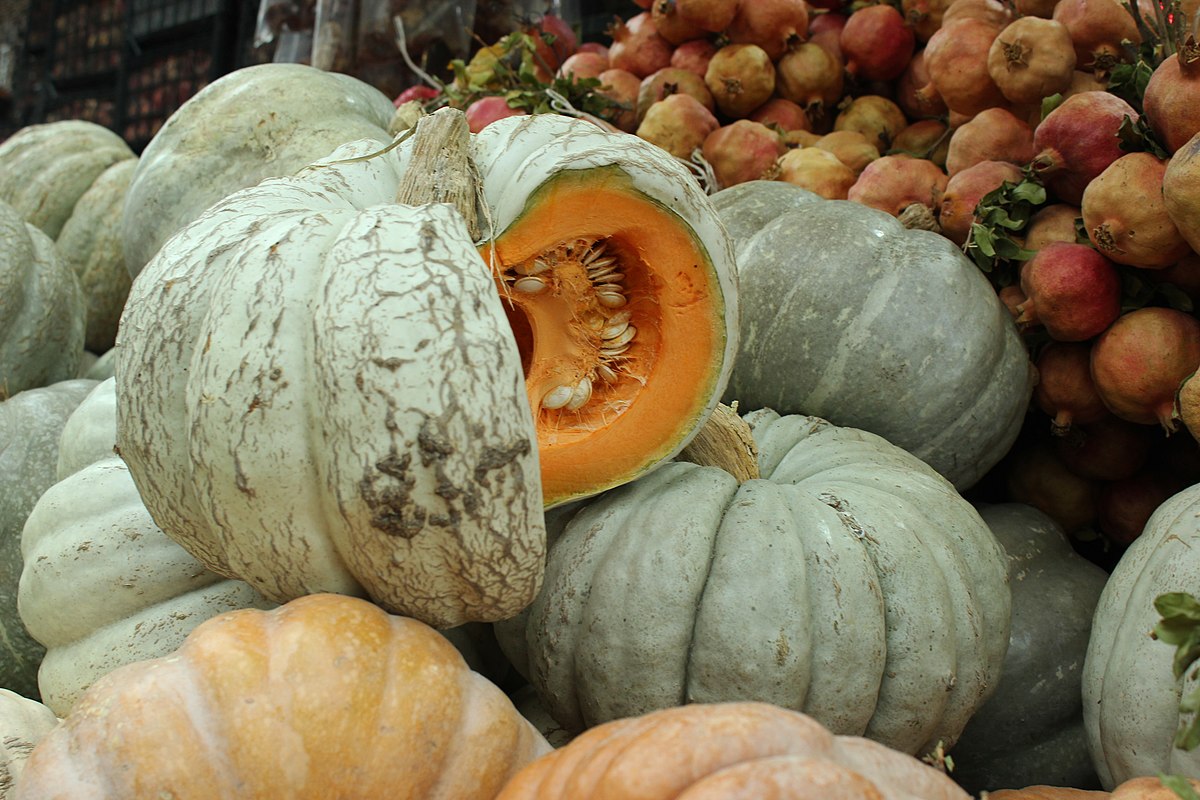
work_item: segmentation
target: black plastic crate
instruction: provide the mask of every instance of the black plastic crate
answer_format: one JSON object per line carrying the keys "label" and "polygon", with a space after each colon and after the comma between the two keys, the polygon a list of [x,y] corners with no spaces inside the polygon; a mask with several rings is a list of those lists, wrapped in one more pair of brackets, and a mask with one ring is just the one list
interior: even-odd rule
{"label": "black plastic crate", "polygon": [[111,85],[76,88],[68,91],[51,88],[45,100],[44,122],[52,122],[64,120],[87,120],[115,130],[118,123],[121,109],[117,96],[117,88]]}
{"label": "black plastic crate", "polygon": [[178,29],[206,23],[214,18],[228,15],[230,0],[127,0],[130,4],[129,23],[129,34],[135,38],[162,37]]}
{"label": "black plastic crate", "polygon": [[54,5],[53,28],[49,42],[50,63],[49,78],[59,86],[81,81],[94,82],[102,78],[112,78],[121,66],[125,45],[125,0],[58,0]]}
{"label": "black plastic crate", "polygon": [[198,91],[225,72],[225,59],[215,52],[209,32],[202,31],[167,47],[143,50],[126,62],[122,95],[124,105],[119,132],[135,150],[140,151],[171,114]]}

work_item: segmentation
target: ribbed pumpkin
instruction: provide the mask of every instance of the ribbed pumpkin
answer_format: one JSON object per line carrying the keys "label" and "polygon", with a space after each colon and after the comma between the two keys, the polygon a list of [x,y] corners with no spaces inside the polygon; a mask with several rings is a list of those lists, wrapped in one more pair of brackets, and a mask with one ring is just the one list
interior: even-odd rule
{"label": "ribbed pumpkin", "polygon": [[770,407],[781,413],[809,414],[874,432],[923,459],[964,491],[1003,457],[1018,435],[1032,392],[1033,368],[1012,319],[979,269],[945,237],[923,230],[906,230],[894,217],[854,202],[823,199],[796,186],[777,181],[753,181],[718,192],[712,200],[733,236],[740,267],[741,343],[725,398],[748,408]]}
{"label": "ribbed pumpkin", "polygon": [[104,126],[82,120],[64,120],[22,128],[0,145],[0,200],[10,203],[27,220],[53,238],[59,257],[79,278],[86,308],[86,348],[102,353],[113,345],[118,320],[130,283],[121,244],[121,220],[125,194],[138,161],[134,153],[122,139]]}
{"label": "ribbed pumpkin", "polygon": [[209,571],[156,527],[141,501],[125,463],[112,451],[115,440],[115,382],[109,379],[95,388],[67,420],[59,447],[59,480],[42,494],[26,520],[21,539],[24,566],[19,583],[18,609],[28,632],[47,649],[37,674],[41,700],[57,714],[64,716],[93,681],[120,665],[168,654],[201,622],[224,611],[271,605],[244,582],[224,579]]}
{"label": "ribbed pumpkin", "polygon": [[25,390],[75,378],[84,348],[84,301],[77,277],[57,255],[52,240],[38,228],[26,222],[12,206],[0,200],[0,401]]}
{"label": "ribbed pumpkin", "polygon": [[345,142],[368,137],[382,145],[392,139],[387,130],[395,108],[388,97],[377,89],[350,76],[298,64],[272,63],[238,69],[205,86],[175,111],[143,150],[123,207],[122,247],[128,272],[135,278],[168,238],[226,195],[270,177],[290,175]]}
{"label": "ribbed pumpkin", "polygon": [[1200,776],[1200,750],[1184,751],[1172,745],[1177,730],[1188,718],[1179,711],[1180,698],[1197,687],[1192,673],[1177,681],[1171,668],[1175,649],[1148,636],[1159,618],[1153,602],[1158,595],[1170,592],[1196,592],[1200,574],[1200,484],[1182,490],[1158,507],[1132,545],[1125,551],[1108,579],[1097,606],[1083,673],[1083,709],[1089,749],[1104,788],[1110,788],[1132,778],[1162,773]]}
{"label": "ribbed pumpkin", "polygon": [[972,792],[1038,784],[1098,788],[1098,779],[1092,766],[1083,725],[1081,690],[1082,667],[1089,640],[1094,609],[1107,579],[1107,572],[1076,553],[1063,531],[1052,519],[1031,506],[1019,503],[1002,503],[981,506],[980,514],[1007,553],[1012,605],[1010,642],[995,692],[970,720],[952,751],[955,780]]}
{"label": "ribbed pumpkin", "polygon": [[1009,637],[1010,600],[1004,552],[975,509],[929,466],[876,435],[810,417],[778,415],[765,409],[749,415],[760,477],[740,482],[722,468],[677,462],[547,520],[552,536],[544,588],[526,613],[495,625],[502,648],[535,688],[551,716],[572,733],[615,719],[691,702],[756,700],[804,712],[839,734],[863,735],[908,753],[929,753],[939,741],[952,745],[970,716],[995,688]]}
{"label": "ribbed pumpkin", "polygon": [[45,649],[27,633],[18,615],[17,597],[22,565],[20,538],[25,521],[42,493],[55,482],[60,434],[69,416],[97,383],[89,380],[74,379],[23,392],[0,403],[0,686],[31,698],[38,698],[36,674]]}
{"label": "ribbed pumpkin", "polygon": [[612,721],[588,731],[564,747],[527,765],[505,788],[497,800],[599,800],[603,798],[636,798],[640,800],[728,800],[735,798],[777,800],[968,800],[968,796],[942,773],[908,755],[863,738],[836,736],[806,715],[761,703],[744,702],[690,705]]}
{"label": "ribbed pumpkin", "polygon": [[41,703],[24,697],[7,689],[0,688],[0,800],[9,800],[30,751],[57,723],[58,719],[50,709]]}
{"label": "ribbed pumpkin", "polygon": [[[1162,782],[1160,778],[1147,776],[1131,779],[1114,788],[1112,792],[1087,790],[1074,788],[1044,785],[1035,785],[1024,788],[995,791],[988,794],[989,800],[1179,800],[1180,796]],[[1193,791],[1200,791],[1200,780],[1191,779]]]}
{"label": "ribbed pumpkin", "polygon": [[[690,174],[653,145],[554,114],[494,127],[468,143],[482,182],[484,256],[476,250],[465,218],[444,204],[397,205],[396,195],[437,182],[427,167],[409,167],[415,152],[440,154],[420,133],[385,154],[371,140],[339,148],[320,166],[231,195],[173,238],[135,283],[123,320],[117,361],[119,444],[147,507],[162,529],[217,573],[245,580],[277,603],[315,590],[367,595],[384,606],[442,627],[511,616],[533,600],[544,564],[543,506],[629,480],[681,449],[724,388],[735,339],[732,257],[722,228]],[[456,112],[446,109],[420,123],[434,127]],[[464,191],[466,215],[474,219],[474,191]],[[566,391],[565,405],[545,401]]]}
{"label": "ribbed pumpkin", "polygon": [[14,798],[24,800],[174,797],[178,800],[322,800],[333,797],[399,800],[491,800],[518,769],[551,749],[498,688],[468,668],[458,653],[438,632],[409,618],[391,616],[366,601],[337,595],[312,595],[270,611],[250,609],[222,614],[198,626],[174,654],[125,666],[98,680],[64,721],[40,742],[28,759]]}

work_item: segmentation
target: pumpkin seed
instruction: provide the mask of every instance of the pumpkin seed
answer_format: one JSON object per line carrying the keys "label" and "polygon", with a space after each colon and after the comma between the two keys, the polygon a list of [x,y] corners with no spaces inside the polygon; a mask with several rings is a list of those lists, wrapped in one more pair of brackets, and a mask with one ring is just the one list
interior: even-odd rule
{"label": "pumpkin seed", "polygon": [[[582,258],[582,262],[585,266],[589,266],[604,253],[606,247],[606,243],[598,243]],[[615,261],[615,258],[611,259]]]}
{"label": "pumpkin seed", "polygon": [[597,302],[601,305],[608,308],[618,308],[623,306],[627,303],[627,299],[621,291],[617,290],[606,290],[597,293]]}
{"label": "pumpkin seed", "polygon": [[567,405],[573,399],[575,388],[568,385],[559,385],[547,393],[543,398],[541,403],[542,407],[549,410],[553,410],[561,408]]}
{"label": "pumpkin seed", "polygon": [[551,265],[543,259],[536,259],[531,262],[522,263],[514,266],[513,271],[520,275],[538,275],[550,269]]}
{"label": "pumpkin seed", "polygon": [[605,327],[601,332],[601,339],[606,340],[614,340],[626,333],[630,327],[628,320],[619,321],[615,321],[610,320],[610,324]]}
{"label": "pumpkin seed", "polygon": [[610,367],[605,364],[599,364],[596,368],[596,373],[600,380],[609,384],[616,383],[618,379],[617,373]]}
{"label": "pumpkin seed", "polygon": [[587,403],[592,394],[592,382],[590,378],[584,377],[576,386],[573,390],[572,395],[565,407],[569,410],[577,410]]}
{"label": "pumpkin seed", "polygon": [[636,327],[626,323],[623,327],[619,329],[614,336],[605,336],[604,349],[609,349],[626,345],[632,341],[636,334]]}
{"label": "pumpkin seed", "polygon": [[542,278],[535,276],[528,276],[517,279],[514,283],[514,289],[520,292],[531,294],[541,292],[548,288],[547,282]]}

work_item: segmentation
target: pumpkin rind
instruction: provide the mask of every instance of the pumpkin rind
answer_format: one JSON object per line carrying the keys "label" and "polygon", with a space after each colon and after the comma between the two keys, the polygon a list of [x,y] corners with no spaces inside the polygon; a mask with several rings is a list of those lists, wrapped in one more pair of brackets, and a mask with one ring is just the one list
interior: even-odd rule
{"label": "pumpkin rind", "polygon": [[1148,636],[1159,617],[1152,603],[1159,594],[1181,591],[1194,592],[1200,583],[1200,539],[1200,485],[1192,485],[1161,504],[1147,522],[1140,536],[1125,551],[1108,579],[1097,606],[1083,673],[1083,698],[1084,720],[1092,759],[1104,787],[1108,789],[1131,778],[1162,773],[1200,776],[1200,750],[1186,751],[1172,746],[1177,729],[1190,718],[1179,711],[1180,697],[1196,688],[1196,678],[1191,673],[1176,681],[1171,668],[1175,649]]}
{"label": "pumpkin rind", "polygon": [[[135,283],[122,320],[117,363],[119,444],[146,506],[160,527],[212,570],[247,582],[276,603],[318,590],[367,595],[385,607],[442,627],[509,616],[529,604],[541,580],[544,540],[536,445],[518,353],[489,272],[468,236],[462,218],[446,204],[411,207],[392,204],[405,156],[398,147],[387,156],[308,170],[296,178],[272,180],[229,196],[172,239]],[[330,162],[370,154],[379,148],[370,140],[335,150]]]}
{"label": "pumpkin rind", "polygon": [[314,595],[298,599],[274,611],[242,610],[219,615],[197,627],[173,655],[124,666],[97,681],[62,724],[43,739],[27,761],[16,798],[95,800],[103,798],[159,797],[254,800],[285,797],[306,800],[339,796],[363,798],[490,800],[520,767],[551,749],[498,688],[467,668],[458,652],[439,633],[409,618],[391,616],[366,601],[335,595]]}
{"label": "pumpkin rind", "polygon": [[1104,570],[1077,554],[1062,530],[1053,520],[1035,508],[1019,503],[1001,503],[982,506],[979,512],[1007,553],[1012,601],[1010,642],[995,692],[972,717],[952,751],[955,780],[972,792],[1038,784],[1091,788],[1098,787],[1084,732],[1081,689],[1083,662],[1087,650],[1095,607],[1108,576]]}
{"label": "pumpkin rind", "polygon": [[31,698],[38,698],[36,673],[44,653],[42,646],[28,634],[18,615],[18,586],[23,564],[20,541],[22,527],[41,494],[55,482],[59,437],[69,415],[96,385],[95,381],[74,379],[23,392],[0,403],[0,485],[0,686]]}
{"label": "pumpkin rind", "polygon": [[1019,432],[1032,392],[1034,370],[1013,321],[984,275],[947,238],[924,230],[906,230],[894,217],[846,200],[807,201],[805,190],[776,180],[742,183],[713,195],[713,204],[724,217],[737,216],[736,228],[752,235],[734,242],[740,267],[741,343],[725,398],[748,408],[770,407],[782,413],[810,414],[876,433],[927,462],[962,490],[969,488],[1006,454]]}
{"label": "pumpkin rind", "polygon": [[803,417],[761,411],[750,415],[762,478],[739,484],[722,469],[677,462],[548,520],[551,541],[544,588],[529,610],[496,626],[501,646],[536,689],[552,717],[573,733],[610,720],[689,702],[761,700],[806,713],[839,734],[862,734],[908,753],[929,752],[939,740],[951,745],[972,713],[993,690],[1008,641],[1010,599],[1003,551],[974,509],[928,466],[873,434]]}
{"label": "pumpkin rind", "polygon": [[33,748],[57,723],[58,719],[50,709],[41,703],[22,696],[10,690],[0,687],[0,800],[8,800],[22,771],[26,759]]}
{"label": "pumpkin rind", "polygon": [[865,739],[833,735],[809,716],[763,703],[733,702],[682,706],[608,722],[585,733],[563,747],[531,763],[516,775],[496,800],[588,800],[614,797],[642,800],[718,800],[746,797],[774,800],[967,800],[968,796],[943,774],[916,759]]}
{"label": "pumpkin rind", "polygon": [[391,140],[387,130],[395,108],[388,97],[370,85],[348,75],[319,70],[303,64],[259,64],[230,72],[203,88],[173,113],[143,151],[125,201],[122,243],[128,273],[135,278],[168,238],[226,195],[270,177],[290,175],[345,142],[369,137],[381,145]]}
{"label": "pumpkin rind", "polygon": [[82,357],[84,340],[84,301],[77,277],[57,255],[52,240],[37,227],[24,221],[12,207],[0,200],[0,400],[19,392],[75,378]]}

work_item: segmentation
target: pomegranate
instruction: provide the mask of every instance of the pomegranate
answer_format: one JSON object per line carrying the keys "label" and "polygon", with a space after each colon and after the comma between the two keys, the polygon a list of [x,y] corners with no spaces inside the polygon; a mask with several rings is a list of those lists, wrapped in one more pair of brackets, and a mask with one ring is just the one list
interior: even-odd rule
{"label": "pomegranate", "polygon": [[1115,264],[1087,245],[1065,242],[1051,242],[1038,250],[1034,256],[1021,265],[1020,284],[1028,299],[1020,308],[1019,323],[1041,324],[1052,339],[1069,342],[1083,341],[1099,335],[1119,316],[1121,308],[1121,280]]}
{"label": "pomegranate", "polygon": [[988,51],[999,32],[998,27],[978,19],[967,17],[948,22],[944,21],[942,27],[930,38],[924,50],[926,66],[931,82],[917,91],[920,96],[929,96],[931,91],[936,91],[950,111],[972,116],[987,108],[1005,105],[1005,97],[988,72]]}
{"label": "pomegranate", "polygon": [[828,199],[847,199],[848,193],[856,180],[855,172],[836,157],[832,152],[816,147],[803,147],[787,151],[779,160],[779,179],[801,187]]}
{"label": "pomegranate", "polygon": [[1099,250],[1116,262],[1142,268],[1153,269],[1169,266],[1192,251],[1167,212],[1163,186],[1166,163],[1152,154],[1145,152],[1134,152],[1121,156],[1087,185],[1080,204],[1083,221],[1092,242]]}
{"label": "pomegranate", "polygon": [[1095,73],[1083,71],[1077,68],[1073,74],[1072,81],[1067,90],[1062,93],[1064,99],[1083,92],[1090,91],[1107,91],[1107,84],[1106,80],[1102,79]]}
{"label": "pomegranate", "polygon": [[636,130],[636,135],[660,147],[678,158],[690,160],[692,153],[701,147],[708,135],[719,127],[719,122],[713,114],[691,95],[680,93],[667,96],[651,105]]}
{"label": "pomegranate", "polygon": [[922,119],[914,122],[902,129],[893,140],[889,154],[897,155],[902,154],[930,160],[945,170],[951,131],[946,123],[936,119]]}
{"label": "pomegranate", "polygon": [[1167,213],[1193,251],[1200,252],[1200,134],[1196,134],[1168,160],[1162,183],[1163,199]]}
{"label": "pomegranate", "polygon": [[1096,390],[1090,374],[1090,343],[1081,342],[1052,341],[1040,349],[1036,362],[1038,381],[1034,388],[1034,400],[1038,407],[1051,418],[1051,433],[1056,436],[1065,436],[1073,431],[1076,425],[1090,425],[1112,417]]}
{"label": "pomegranate", "polygon": [[636,116],[636,103],[642,80],[629,71],[616,68],[611,68],[598,75],[601,84],[597,92],[613,101],[616,106],[605,113],[605,119],[622,131],[631,133],[635,131],[638,123]]}
{"label": "pomegranate", "polygon": [[1052,203],[1041,208],[1031,216],[1024,231],[1024,249],[1036,251],[1053,242],[1076,243],[1078,238],[1076,224],[1080,217],[1080,208],[1064,203]]}
{"label": "pomegranate", "polygon": [[1073,423],[1071,434],[1055,440],[1056,453],[1069,470],[1082,477],[1094,480],[1118,480],[1131,477],[1147,464],[1151,448],[1150,434],[1157,435],[1152,428],[1120,419],[1107,411],[1102,418],[1090,423]]}
{"label": "pomegranate", "polygon": [[506,117],[527,115],[528,112],[523,109],[511,108],[503,96],[489,96],[475,100],[466,107],[464,113],[470,132],[477,133],[489,124],[495,121]]}
{"label": "pomegranate", "polygon": [[1019,165],[1027,164],[1034,155],[1034,129],[1005,108],[995,107],[982,110],[968,121],[954,129],[949,141],[946,163],[947,173],[952,176],[960,171],[983,161],[1004,161]]}
{"label": "pomegranate", "polygon": [[1194,439],[1200,442],[1200,381],[1197,377],[1197,373],[1193,373],[1183,379],[1178,389],[1173,417],[1182,422]]}
{"label": "pomegranate", "polygon": [[895,88],[895,99],[908,118],[916,120],[930,118],[944,117],[948,110],[941,96],[932,88],[922,93],[917,92],[922,88],[930,85],[930,79],[925,59],[925,51],[923,49],[916,52],[910,60],[908,65],[897,80]]}
{"label": "pomegranate", "polygon": [[926,207],[932,215],[940,206],[942,197],[949,178],[934,162],[901,155],[887,155],[875,160],[866,166],[848,192],[847,199],[876,208],[898,217],[911,205],[920,205]]}
{"label": "pomegranate", "polygon": [[1119,0],[1060,0],[1053,9],[1052,18],[1065,26],[1075,49],[1077,68],[1090,73],[1100,73],[1104,75],[1116,64],[1126,60],[1123,40],[1135,45],[1140,44],[1142,39],[1132,15]]}
{"label": "pomegranate", "polygon": [[1200,46],[1190,34],[1177,52],[1164,59],[1154,71],[1147,83],[1143,99],[1143,110],[1148,121],[1161,143],[1168,152],[1174,153],[1200,131],[1200,86]]}
{"label": "pomegranate", "polygon": [[707,32],[718,33],[729,27],[738,11],[741,0],[676,0],[679,16]]}
{"label": "pomegranate", "polygon": [[778,95],[805,108],[811,119],[827,115],[826,109],[834,108],[841,98],[844,82],[843,65],[823,48],[810,42],[805,42],[792,49],[776,63],[777,74],[776,89]]}
{"label": "pomegranate", "polygon": [[831,152],[841,161],[852,169],[856,176],[872,161],[880,157],[880,151],[865,135],[858,131],[846,130],[836,130],[822,136],[814,142],[812,146]]}
{"label": "pomegranate", "polygon": [[1048,19],[1052,17],[1053,10],[1058,0],[1013,0],[1013,6],[1017,16],[1024,17],[1044,18]]}
{"label": "pomegranate", "polygon": [[602,55],[607,59],[609,56],[609,49],[607,45],[599,42],[584,42],[579,45],[577,52],[590,52]]}
{"label": "pomegranate", "polygon": [[867,94],[853,98],[839,113],[835,119],[834,131],[856,131],[862,133],[869,142],[882,152],[889,148],[896,134],[909,124],[902,109],[893,101],[884,96]]}
{"label": "pomegranate", "polygon": [[673,45],[657,32],[652,13],[645,10],[626,21],[617,20],[610,32],[612,43],[609,48],[610,67],[629,71],[641,79],[670,64]]}
{"label": "pomegranate", "polygon": [[1008,460],[1006,482],[1009,497],[1014,501],[1025,503],[1039,509],[1057,522],[1069,536],[1079,534],[1094,522],[1098,482],[1074,475],[1058,457],[1052,444],[1045,440],[1038,440],[1016,447]]}
{"label": "pomegranate", "polygon": [[606,70],[610,68],[609,61],[607,55],[589,51],[582,51],[573,54],[563,61],[558,70],[558,76],[570,76],[577,80],[597,78]]}
{"label": "pomegranate", "polygon": [[839,43],[847,72],[858,79],[870,81],[890,81],[899,77],[906,67],[915,50],[916,36],[896,7],[885,3],[863,7],[849,16],[840,34]]}
{"label": "pomegranate", "polygon": [[1060,201],[1075,205],[1080,205],[1085,187],[1115,160],[1124,154],[1119,145],[1118,131],[1126,115],[1135,121],[1139,115],[1126,101],[1106,91],[1086,91],[1068,98],[1046,116],[1034,130],[1033,142],[1036,153],[1031,164],[1034,171]]}
{"label": "pomegranate", "polygon": [[[1015,321],[1020,314],[1019,309],[1020,305],[1026,301],[1026,297],[1018,284],[1013,284],[999,288],[997,295]],[[1018,325],[1018,329],[1023,331],[1026,326]]]}
{"label": "pomegranate", "polygon": [[704,37],[707,33],[704,29],[682,17],[678,12],[677,5],[677,0],[655,0],[651,7],[651,12],[657,32],[665,39],[675,45],[691,40]]}
{"label": "pomegranate", "polygon": [[942,16],[941,28],[959,19],[972,18],[985,22],[1001,30],[1015,18],[1013,6],[1001,0],[953,0],[947,7]]}
{"label": "pomegranate", "polygon": [[778,61],[789,48],[806,39],[808,28],[808,7],[804,0],[745,0],[739,4],[737,12],[725,32],[732,43],[754,44],[762,48],[773,62]]}
{"label": "pomegranate", "polygon": [[682,92],[693,96],[710,111],[715,111],[715,101],[703,78],[681,68],[667,67],[657,71],[641,81],[636,106],[637,122],[640,123],[650,105],[668,95]]}
{"label": "pomegranate", "polygon": [[409,87],[398,94],[393,101],[394,106],[398,108],[406,102],[415,101],[421,102],[438,97],[439,92],[436,88],[423,84],[418,84]]}
{"label": "pomegranate", "polygon": [[941,26],[944,14],[950,4],[950,0],[901,0],[900,7],[905,19],[912,28],[917,40],[922,43],[927,42],[934,32]]}
{"label": "pomegranate", "polygon": [[1161,269],[1147,271],[1139,275],[1151,283],[1167,285],[1180,292],[1192,301],[1193,308],[1200,308],[1200,254],[1192,252],[1172,265]]}
{"label": "pomegranate", "polygon": [[779,97],[775,97],[770,99],[753,111],[747,118],[767,125],[775,127],[782,131],[806,130],[810,129],[810,123],[804,109],[792,101]]}
{"label": "pomegranate", "polygon": [[760,179],[773,179],[777,171],[776,162],[786,149],[778,133],[758,122],[742,119],[716,129],[705,138],[702,145],[702,155],[712,167],[720,189],[748,181]]}
{"label": "pomegranate", "polygon": [[1176,393],[1181,383],[1200,366],[1200,321],[1191,315],[1174,309],[1150,306],[1131,311],[1118,318],[1092,345],[1091,372],[1097,390],[1107,407],[1118,417],[1140,424],[1160,424],[1169,434],[1179,427],[1174,415]]}
{"label": "pomegranate", "polygon": [[1102,484],[1097,495],[1097,528],[1108,540],[1126,547],[1140,536],[1149,518],[1158,507],[1175,493],[1186,487],[1159,469],[1147,468],[1130,477]]}
{"label": "pomegranate", "polygon": [[670,61],[670,66],[689,70],[703,78],[707,70],[709,61],[718,48],[715,43],[707,39],[694,39],[677,46],[672,53]]}
{"label": "pomegranate", "polygon": [[966,242],[975,218],[975,209],[981,199],[990,192],[998,188],[1006,181],[1016,183],[1022,179],[1021,169],[1012,163],[1001,161],[981,161],[950,176],[943,195],[938,215],[941,233],[960,246]]}
{"label": "pomegranate", "polygon": [[710,60],[704,80],[722,114],[735,119],[745,117],[768,100],[774,92],[776,81],[775,67],[764,49],[754,44],[729,44],[719,49]]}
{"label": "pomegranate", "polygon": [[1013,21],[999,33],[990,46],[987,58],[988,73],[1007,100],[1017,104],[1038,104],[1046,97],[1064,91],[1071,85],[1076,59],[1073,43],[1065,25],[1055,20],[1032,16],[1024,16]]}
{"label": "pomegranate", "polygon": [[810,19],[808,41],[818,45],[827,50],[840,63],[844,63],[844,57],[840,43],[841,32],[848,18],[846,15],[838,13],[823,13]]}

